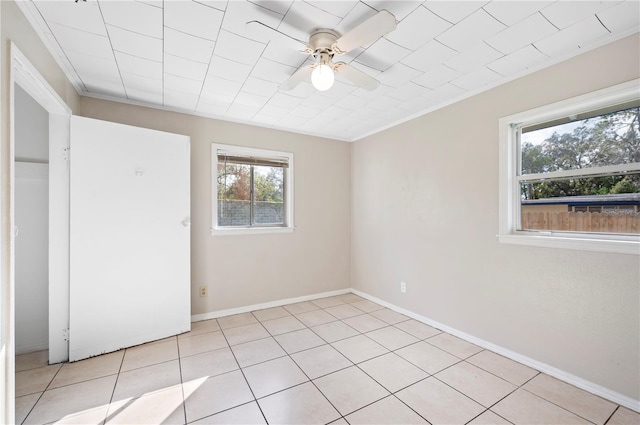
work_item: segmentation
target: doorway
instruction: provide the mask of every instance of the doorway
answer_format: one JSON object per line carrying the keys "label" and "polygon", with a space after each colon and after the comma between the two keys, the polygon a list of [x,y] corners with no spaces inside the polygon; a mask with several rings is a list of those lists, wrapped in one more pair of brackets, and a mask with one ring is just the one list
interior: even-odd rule
{"label": "doorway", "polygon": [[15,355],[47,350],[49,337],[48,316],[48,224],[49,184],[48,177],[49,147],[49,113],[23,89],[15,83],[14,92],[14,121],[15,147],[14,151],[15,175],[14,185],[15,231]]}
{"label": "doorway", "polygon": [[[47,221],[40,216],[36,221],[40,224],[39,237],[48,234],[48,240],[39,255],[48,259],[49,266],[46,271],[48,288],[37,295],[47,300],[46,321],[36,320],[28,326],[37,326],[40,330],[48,326],[46,347],[48,346],[50,363],[62,362],[68,358],[68,345],[65,332],[68,328],[69,236],[69,171],[65,155],[68,150],[70,109],[16,46],[10,42],[9,144],[7,155],[8,160],[2,163],[8,167],[3,173],[7,177],[6,190],[2,190],[2,261],[0,265],[2,284],[0,291],[0,309],[2,316],[0,335],[0,422],[13,424],[15,417],[15,356],[18,342],[20,350],[33,350],[38,347],[23,339],[22,320],[16,313],[16,267],[20,267],[16,261],[16,234],[20,232],[16,222],[16,201],[25,204],[18,207],[18,213],[26,205],[27,211],[48,206]],[[16,151],[16,95],[19,99],[24,93],[44,111],[43,116],[48,116],[48,144],[48,165],[38,150],[25,153],[21,144]],[[23,189],[30,186],[33,193],[41,193],[33,199],[22,197]],[[41,332],[35,344],[44,343]],[[21,336],[17,340],[14,330],[21,332]],[[21,191],[16,200],[16,189]]]}

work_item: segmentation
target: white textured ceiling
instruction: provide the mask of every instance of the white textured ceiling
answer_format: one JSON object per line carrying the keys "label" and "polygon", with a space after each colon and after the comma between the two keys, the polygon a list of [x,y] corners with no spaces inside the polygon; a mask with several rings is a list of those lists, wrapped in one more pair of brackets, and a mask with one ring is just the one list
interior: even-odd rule
{"label": "white textured ceiling", "polygon": [[[343,140],[354,140],[577,54],[640,31],[640,1],[381,1],[377,0],[303,1],[299,0],[127,1],[21,1],[17,2],[80,94],[149,106]],[[304,42],[315,28],[329,28],[344,34],[383,8],[392,12],[398,22],[396,30],[370,44],[339,58],[379,80],[381,84],[374,92],[358,88],[337,76],[335,85],[327,92],[317,92],[308,81],[289,92],[278,87],[301,66],[308,64],[308,57],[280,39],[268,40],[262,34],[252,33],[245,23],[255,19]]]}

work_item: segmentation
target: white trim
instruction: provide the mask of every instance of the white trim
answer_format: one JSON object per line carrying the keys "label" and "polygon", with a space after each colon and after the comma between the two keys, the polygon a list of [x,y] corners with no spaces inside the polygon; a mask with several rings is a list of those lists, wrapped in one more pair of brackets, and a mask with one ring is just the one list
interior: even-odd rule
{"label": "white trim", "polygon": [[574,375],[565,371],[503,347],[479,338],[438,322],[377,298],[361,291],[352,288],[351,292],[355,294],[419,321],[498,354],[525,365],[596,395],[628,408],[640,412],[640,400],[636,400],[630,397]]}
{"label": "white trim", "polygon": [[19,50],[17,46],[12,42],[10,46],[11,56],[11,83],[17,83],[48,112],[53,113],[67,115],[71,115],[71,110],[58,94],[38,72],[23,53]]}
{"label": "white trim", "polygon": [[564,100],[501,118],[500,121],[509,124],[513,123],[519,125],[523,123],[532,124],[553,120],[559,117],[573,115],[591,110],[595,110],[606,106],[619,104],[632,101],[638,98],[640,94],[640,79],[634,79],[629,81]]}
{"label": "white trim", "polygon": [[574,177],[579,177],[598,176],[610,174],[619,174],[627,172],[631,172],[640,170],[640,163],[630,163],[626,164],[621,164],[597,167],[584,168],[580,169],[564,170],[541,173],[534,173],[515,176],[518,183],[535,181],[564,179]]}
{"label": "white trim", "polygon": [[[68,193],[69,189],[68,164],[61,155],[63,148],[68,148],[70,132],[69,124],[72,111],[69,107],[14,43],[11,43],[11,94],[16,83],[49,113],[49,245],[49,363],[55,363],[68,360],[68,344],[62,333],[62,329],[68,329],[69,319],[68,295],[69,291],[69,247],[68,243],[69,227]],[[10,157],[11,203],[10,211],[11,223],[14,222],[13,200],[15,169],[14,152],[15,144],[14,129],[11,125]],[[13,123],[14,101],[12,96],[11,101],[11,123]],[[11,260],[13,265],[14,250],[12,241],[11,250]],[[15,286],[15,277],[12,270],[11,284]]]}
{"label": "white trim", "polygon": [[[16,340],[13,336],[14,322],[14,311],[13,288],[11,284],[9,270],[11,263],[6,249],[9,245],[9,226],[7,214],[8,210],[7,202],[8,170],[4,170],[4,164],[10,163],[3,156],[4,152],[9,150],[6,145],[4,138],[6,130],[2,125],[6,112],[2,111],[0,118],[0,199],[0,250],[1,254],[0,259],[0,424],[10,424],[15,422],[15,359],[14,345]],[[3,85],[0,89],[1,98],[0,109],[3,110],[5,89]],[[6,48],[3,42],[0,46],[0,56],[5,58]],[[5,73],[4,67],[0,67],[0,82],[3,81]],[[0,34],[2,25],[2,9],[0,5]],[[10,87],[10,106],[13,102],[13,91]],[[10,70],[9,75],[11,88],[13,84]],[[11,126],[12,118],[10,118],[9,125]]]}
{"label": "white trim", "polygon": [[[15,44],[10,42],[8,55],[10,59],[9,78],[9,135],[8,146],[4,150],[8,157],[2,160],[8,167],[2,172],[3,184],[7,189],[3,191],[1,217],[4,224],[1,228],[2,261],[0,267],[3,271],[1,276],[0,305],[2,316],[0,335],[0,377],[2,389],[2,398],[0,402],[0,423],[13,423],[15,419],[15,336],[14,332],[15,322],[15,252],[14,239],[12,230],[15,224],[14,200],[16,171],[15,156],[14,102],[15,96],[14,84],[19,84],[27,93],[49,113],[50,122],[57,122],[59,117],[68,122],[71,110]],[[68,138],[68,131],[66,135],[61,133],[60,137]],[[53,136],[50,128],[50,142]],[[51,349],[51,338],[48,345]]]}
{"label": "white trim", "polygon": [[43,351],[48,349],[48,344],[42,344],[38,345],[26,347],[23,347],[19,349],[16,349],[16,355],[26,354],[34,352]]}
{"label": "white trim", "polygon": [[240,307],[222,310],[213,311],[213,312],[192,315],[191,318],[192,323],[195,322],[217,318],[237,314],[245,313],[268,308],[277,307],[294,303],[304,302],[327,297],[346,294],[353,291],[349,288],[343,289],[308,295],[263,303]]}
{"label": "white trim", "polygon": [[49,113],[49,120],[49,289],[48,293],[49,301],[49,363],[56,363],[68,360],[68,339],[64,335],[64,330],[69,329],[69,320],[70,236],[70,211],[69,207],[70,195],[70,165],[63,154],[70,147],[70,115],[56,114]]}
{"label": "white trim", "polygon": [[[288,152],[254,148],[216,143],[211,143],[211,161],[210,165],[211,175],[211,221],[212,225],[210,230],[211,236],[236,235],[266,234],[281,233],[291,233],[295,230],[294,219],[294,157],[293,153]],[[288,166],[285,176],[285,207],[286,226],[260,227],[217,227],[217,178],[218,150],[220,150],[240,156],[256,156],[266,158],[272,157],[287,158],[288,162]]]}
{"label": "white trim", "polygon": [[540,247],[569,249],[589,251],[640,255],[640,243],[636,240],[624,240],[596,239],[573,237],[554,236],[551,231],[547,234],[541,234],[537,231],[535,235],[527,235],[526,232],[517,232],[513,234],[497,235],[500,243],[516,245]]}
{"label": "white trim", "polygon": [[260,234],[267,234],[290,233],[294,232],[295,227],[252,227],[248,228],[220,227],[214,227],[210,229],[212,236],[245,235]]}
{"label": "white trim", "polygon": [[[519,205],[519,180],[534,180],[539,175],[526,175],[521,177],[517,175],[518,152],[514,129],[523,124],[533,124],[552,120],[559,117],[572,115],[634,100],[640,97],[640,79],[635,79],[630,81],[551,104],[501,118],[498,123],[499,143],[499,220],[498,239],[500,243],[580,250],[640,255],[640,236],[594,235],[587,233],[581,233],[574,236],[568,233],[554,232],[526,232],[518,231]],[[596,171],[617,172],[624,169],[636,169],[637,166],[621,165],[577,172],[588,174]],[[548,173],[549,177],[564,177],[568,172]]]}

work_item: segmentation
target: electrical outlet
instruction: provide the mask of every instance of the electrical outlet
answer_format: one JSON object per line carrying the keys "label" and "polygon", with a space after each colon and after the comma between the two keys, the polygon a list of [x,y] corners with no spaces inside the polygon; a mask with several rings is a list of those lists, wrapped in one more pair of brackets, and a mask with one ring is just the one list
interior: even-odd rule
{"label": "electrical outlet", "polygon": [[406,293],[406,283],[403,281],[401,281],[400,284],[400,289],[401,293]]}
{"label": "electrical outlet", "polygon": [[206,286],[200,286],[199,291],[199,296],[202,297],[207,297],[208,293],[208,287]]}

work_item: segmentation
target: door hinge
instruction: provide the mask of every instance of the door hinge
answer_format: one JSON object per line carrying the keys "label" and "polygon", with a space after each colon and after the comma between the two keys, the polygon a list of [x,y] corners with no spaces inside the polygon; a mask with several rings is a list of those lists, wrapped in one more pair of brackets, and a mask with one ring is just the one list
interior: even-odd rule
{"label": "door hinge", "polygon": [[64,341],[68,342],[69,341],[70,333],[70,329],[63,329],[63,337]]}
{"label": "door hinge", "polygon": [[70,148],[68,147],[63,149],[63,158],[65,161],[69,161],[70,159]]}

